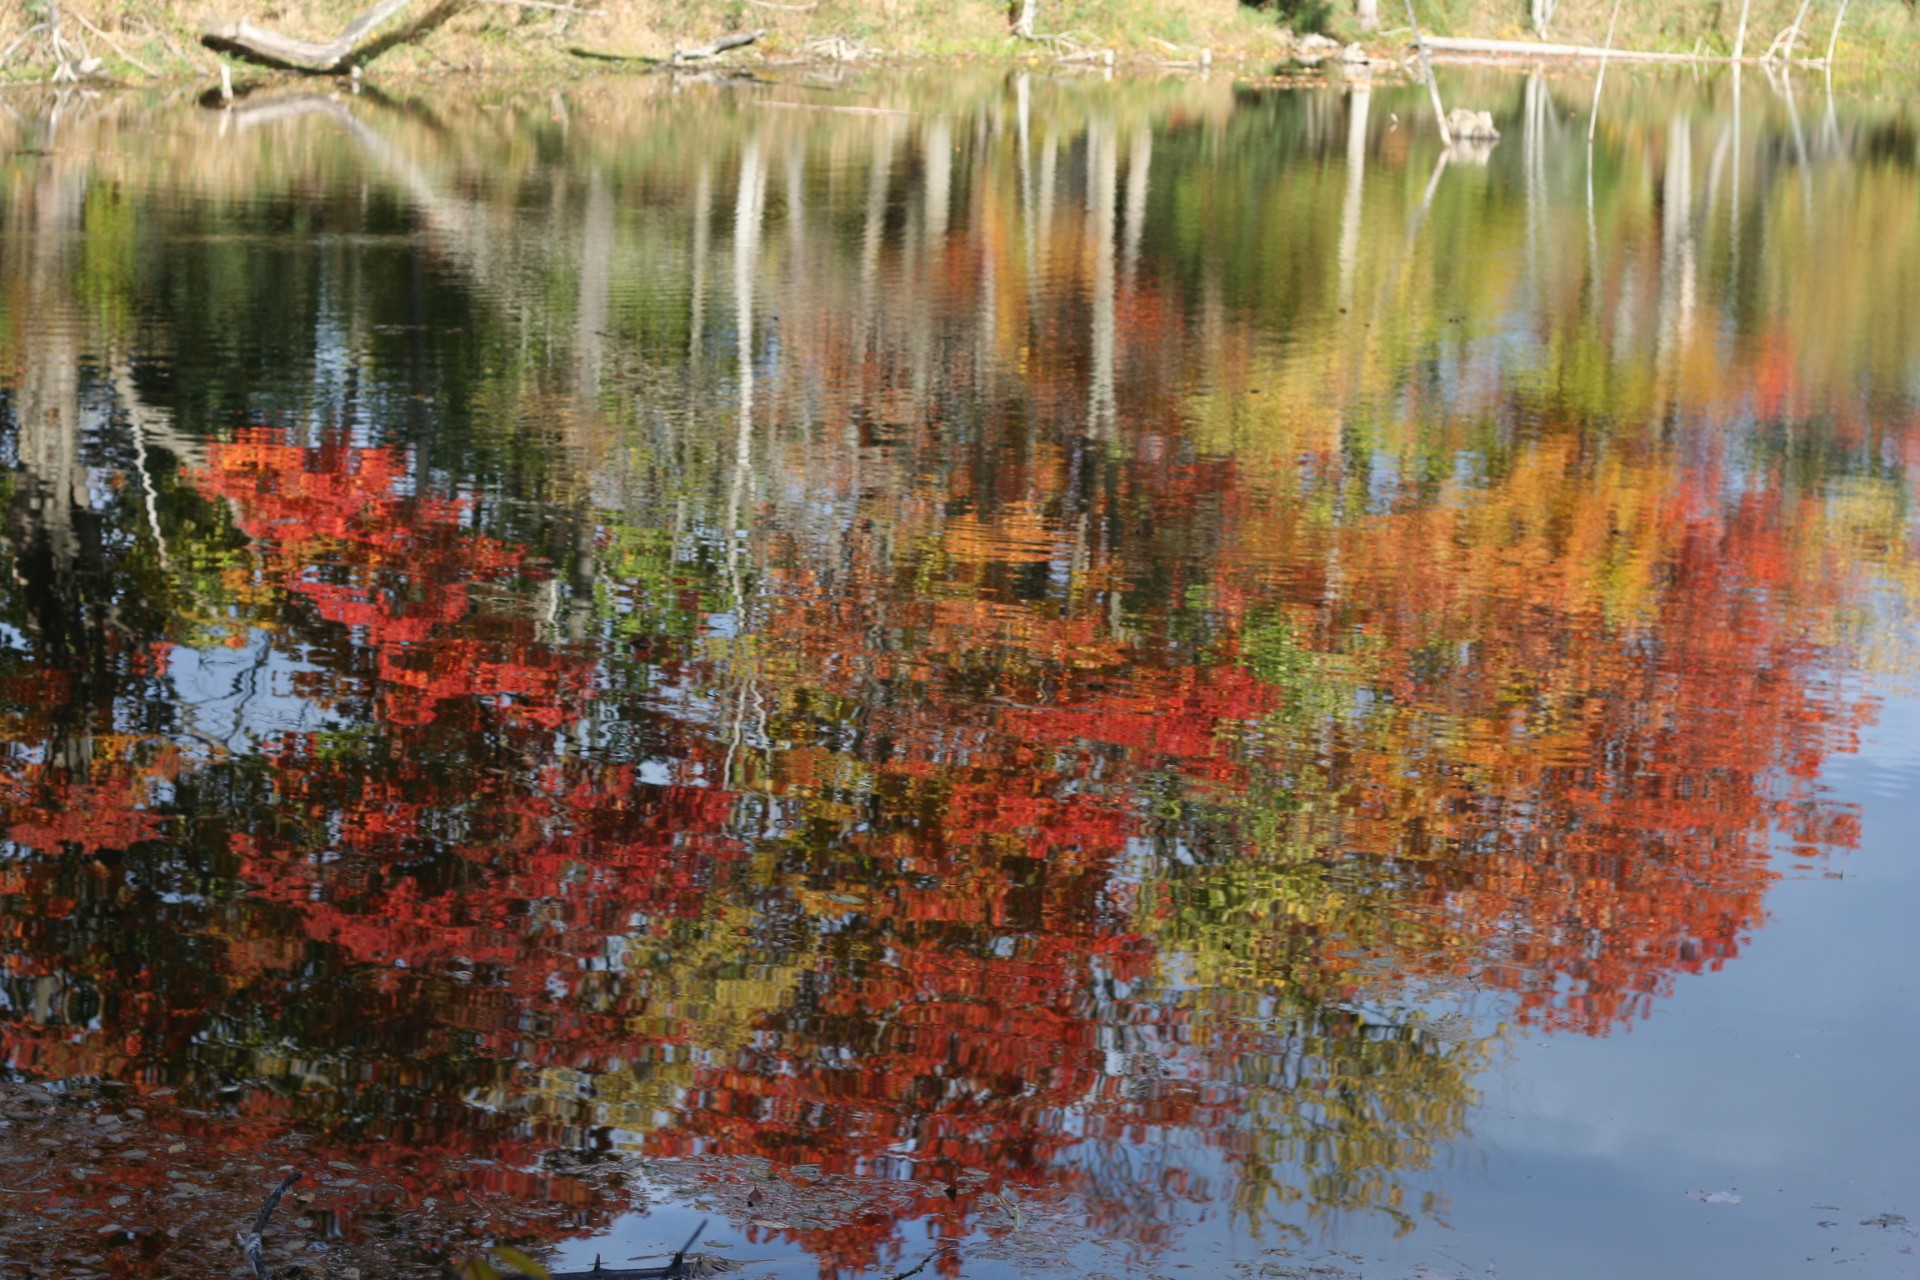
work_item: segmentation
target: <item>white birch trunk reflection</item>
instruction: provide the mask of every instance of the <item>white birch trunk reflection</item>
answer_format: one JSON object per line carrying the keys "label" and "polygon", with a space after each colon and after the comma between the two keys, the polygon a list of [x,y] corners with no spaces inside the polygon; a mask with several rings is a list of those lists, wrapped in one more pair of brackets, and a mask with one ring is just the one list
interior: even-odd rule
{"label": "white birch trunk reflection", "polygon": [[1134,288],[1142,242],[1149,190],[1149,175],[1153,146],[1152,129],[1143,125],[1134,132],[1128,158],[1127,169],[1123,263],[1122,274],[1124,288],[1130,295]]}
{"label": "white birch trunk reflection", "polygon": [[735,447],[724,532],[727,539],[726,561],[728,578],[736,611],[744,608],[738,558],[745,536],[741,513],[746,496],[753,486],[752,464],[754,372],[754,279],[757,266],[766,177],[758,138],[748,141],[742,157],[734,216],[733,290],[735,294],[738,403]]}
{"label": "white birch trunk reflection", "polygon": [[1088,164],[1087,231],[1088,251],[1092,254],[1091,317],[1092,369],[1090,383],[1087,431],[1096,440],[1111,437],[1115,418],[1116,237],[1116,203],[1118,195],[1118,144],[1113,125],[1105,120],[1089,124],[1087,136]]}
{"label": "white birch trunk reflection", "polygon": [[1696,259],[1693,220],[1691,135],[1689,121],[1683,114],[1671,117],[1667,131],[1667,152],[1662,184],[1661,263],[1657,366],[1660,377],[1668,382],[1668,394],[1673,394],[1672,380],[1691,334],[1696,299]]}
{"label": "white birch trunk reflection", "polygon": [[923,136],[925,167],[925,242],[930,252],[938,253],[947,234],[950,216],[953,139],[950,125],[943,119],[929,123]]}
{"label": "white birch trunk reflection", "polygon": [[689,373],[696,371],[701,361],[704,337],[706,278],[713,196],[711,165],[703,156],[696,168],[693,197],[692,253],[689,308]]}
{"label": "white birch trunk reflection", "polygon": [[608,323],[612,266],[615,242],[613,202],[602,172],[596,169],[589,175],[580,247],[578,295],[575,318],[574,353],[576,407],[583,413],[591,413],[601,392],[604,360],[604,335]]}
{"label": "white birch trunk reflection", "polygon": [[1338,251],[1339,283],[1338,289],[1339,307],[1351,308],[1357,263],[1367,151],[1371,85],[1364,81],[1356,81],[1349,95],[1348,128],[1346,155],[1346,183],[1341,216],[1341,227]]}

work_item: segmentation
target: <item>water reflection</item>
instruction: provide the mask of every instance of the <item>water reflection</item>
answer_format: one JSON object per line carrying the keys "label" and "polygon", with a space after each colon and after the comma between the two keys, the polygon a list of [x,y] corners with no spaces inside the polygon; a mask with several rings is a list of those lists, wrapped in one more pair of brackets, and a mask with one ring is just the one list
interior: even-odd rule
{"label": "water reflection", "polygon": [[[1851,845],[1857,818],[1812,781],[1872,714],[1858,674],[1891,655],[1864,619],[1913,593],[1914,124],[1878,103],[1834,108],[1810,149],[1790,89],[1726,110],[1728,86],[1617,78],[1590,155],[1571,141],[1584,82],[1480,80],[1510,142],[1468,165],[1412,127],[1424,90],[1384,84],[1266,94],[1215,81],[1097,86],[1018,76],[669,94],[625,84],[461,106],[302,94],[220,111],[67,95],[14,120],[1,186],[0,439],[7,454],[0,1040],[11,1072],[175,1091],[155,1115],[242,1153],[306,1132],[309,1159],[398,1170],[390,1195],[416,1207],[492,1184],[583,1216],[514,1228],[523,1240],[600,1221],[606,1190],[571,1178],[583,1151],[721,1156],[914,1181],[926,1196],[766,1229],[844,1274],[897,1256],[908,1217],[952,1238],[1001,1226],[1000,1190],[1070,1200],[1098,1234],[1151,1247],[1195,1212],[1302,1229],[1351,1212],[1428,1216],[1400,1176],[1466,1148],[1478,1077],[1514,1025],[1601,1035],[1646,1015],[1678,976],[1726,964],[1761,922],[1780,847],[1809,858]],[[115,1214],[116,1164],[61,1199],[75,1241]],[[365,1193],[324,1191],[348,1240],[377,1222]]]}

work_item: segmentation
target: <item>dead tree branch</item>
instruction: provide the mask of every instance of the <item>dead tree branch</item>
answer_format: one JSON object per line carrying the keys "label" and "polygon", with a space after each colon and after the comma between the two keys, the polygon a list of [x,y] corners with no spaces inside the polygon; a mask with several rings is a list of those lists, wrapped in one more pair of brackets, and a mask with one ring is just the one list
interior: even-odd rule
{"label": "dead tree branch", "polygon": [[255,26],[244,19],[235,22],[209,17],[202,28],[201,43],[216,50],[234,52],[257,61],[317,73],[338,73],[353,62],[375,28],[408,7],[412,0],[382,0],[356,18],[332,41],[314,42],[286,36]]}
{"label": "dead tree branch", "polygon": [[124,61],[149,76],[156,75],[155,69],[129,53],[110,36],[86,18],[82,13],[69,7],[67,11],[74,19],[100,39]]}

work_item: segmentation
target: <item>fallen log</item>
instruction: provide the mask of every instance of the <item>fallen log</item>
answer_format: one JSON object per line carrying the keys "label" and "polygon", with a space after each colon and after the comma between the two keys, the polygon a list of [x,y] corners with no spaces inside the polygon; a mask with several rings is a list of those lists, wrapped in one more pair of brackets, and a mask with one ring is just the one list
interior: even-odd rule
{"label": "fallen log", "polygon": [[712,58],[730,50],[748,45],[758,40],[764,33],[763,28],[724,36],[706,45],[688,48],[675,47],[671,60],[676,64]]}
{"label": "fallen log", "polygon": [[1426,35],[1423,42],[1429,55],[1447,55],[1587,59],[1601,59],[1685,63],[1720,62],[1730,60],[1721,55],[1655,52],[1614,49],[1610,51],[1601,47],[1552,43],[1436,36]]}
{"label": "fallen log", "polygon": [[256,26],[246,20],[224,21],[210,15],[203,24],[200,43],[215,50],[234,52],[252,60],[315,73],[339,73],[349,68],[375,28],[406,8],[413,0],[382,0],[356,18],[333,40],[319,43],[286,36]]}
{"label": "fallen log", "polygon": [[663,65],[667,60],[657,56],[611,49],[602,49],[579,45],[569,45],[566,51],[573,56],[596,60],[616,62],[636,62],[654,66]]}

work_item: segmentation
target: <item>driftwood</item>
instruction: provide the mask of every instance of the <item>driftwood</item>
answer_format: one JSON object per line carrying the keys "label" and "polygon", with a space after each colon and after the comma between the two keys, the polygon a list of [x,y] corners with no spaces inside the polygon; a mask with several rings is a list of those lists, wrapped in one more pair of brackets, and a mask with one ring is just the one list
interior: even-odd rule
{"label": "driftwood", "polygon": [[676,64],[712,58],[730,50],[752,44],[764,35],[763,28],[724,36],[706,45],[689,48],[683,48],[676,46],[671,61]]}
{"label": "driftwood", "polygon": [[1446,119],[1447,131],[1454,141],[1481,141],[1490,142],[1498,139],[1500,135],[1489,112],[1457,107],[1449,112]]}
{"label": "driftwood", "polygon": [[1432,55],[1497,56],[1585,59],[1603,59],[1655,62],[1693,63],[1727,61],[1719,55],[1656,52],[1609,49],[1592,46],[1535,42],[1434,36],[1428,35],[1423,42],[1426,50]]}
{"label": "driftwood", "polygon": [[202,26],[201,43],[212,49],[233,52],[257,61],[317,73],[340,73],[354,63],[374,29],[406,8],[413,0],[382,0],[355,19],[334,39],[323,44],[286,36],[255,26],[244,19],[235,22],[209,17]]}

